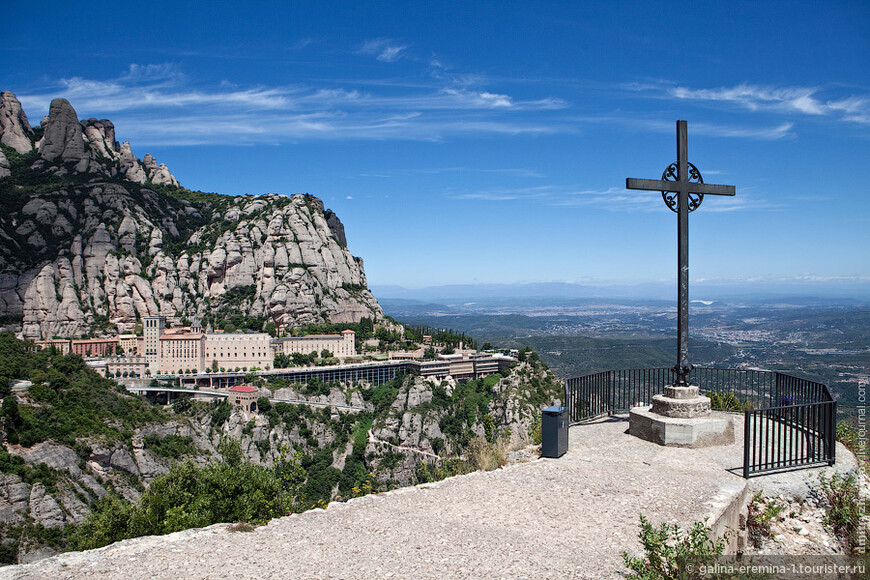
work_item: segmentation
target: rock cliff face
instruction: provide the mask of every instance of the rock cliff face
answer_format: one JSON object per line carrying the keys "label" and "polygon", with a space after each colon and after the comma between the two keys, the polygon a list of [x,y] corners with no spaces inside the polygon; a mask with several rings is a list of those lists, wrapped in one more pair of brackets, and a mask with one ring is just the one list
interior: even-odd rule
{"label": "rock cliff face", "polygon": [[42,138],[33,145],[29,139],[40,134],[31,130],[15,96],[5,91],[0,104],[2,143],[20,155],[13,162],[4,155],[0,163],[0,315],[21,316],[23,338],[35,339],[51,336],[75,337],[86,334],[96,325],[128,332],[141,317],[161,314],[173,321],[223,310],[273,320],[278,327],[292,327],[315,322],[354,322],[365,316],[380,319],[383,313],[366,286],[363,263],[347,251],[344,228],[337,216],[316,198],[306,195],[226,196],[202,194],[196,197],[182,189],[168,169],[148,154],[140,163],[127,143],[118,145],[111,121],[92,119],[79,122],[70,103],[56,98],[41,128]]}
{"label": "rock cliff face", "polygon": [[0,94],[0,143],[10,147],[19,153],[28,153],[34,148],[31,139],[33,132],[26,116],[19,102],[13,93],[3,90]]}
{"label": "rock cliff face", "polygon": [[7,177],[11,175],[10,163],[8,159],[0,149],[0,178]]}
{"label": "rock cliff face", "polygon": [[[412,485],[418,483],[417,469],[421,463],[437,463],[441,456],[458,456],[466,451],[462,438],[455,436],[457,417],[461,423],[468,415],[467,407],[456,403],[463,398],[463,393],[457,393],[458,383],[449,377],[441,382],[414,376],[405,380],[389,410],[374,420],[366,448],[366,457],[370,458],[373,471],[383,479],[397,482],[401,485]],[[484,411],[478,409],[476,419],[467,427],[474,436],[491,439],[503,436],[509,448],[520,448],[530,443],[530,434],[539,423],[541,409],[560,399],[560,380],[541,363],[522,362],[505,377],[492,376],[491,397]]]}

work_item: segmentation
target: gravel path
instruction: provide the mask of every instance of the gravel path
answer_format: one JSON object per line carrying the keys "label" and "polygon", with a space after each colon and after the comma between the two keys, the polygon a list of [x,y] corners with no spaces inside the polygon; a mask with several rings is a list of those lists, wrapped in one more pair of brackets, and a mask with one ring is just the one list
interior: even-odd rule
{"label": "gravel path", "polygon": [[639,553],[638,517],[641,512],[654,523],[665,521],[687,524],[706,518],[722,489],[742,487],[742,479],[727,469],[741,466],[742,445],[698,450],[666,448],[626,435],[627,420],[619,418],[571,428],[569,453],[559,459],[541,459],[486,473],[478,473],[330,505],[327,510],[314,510],[274,521],[251,532],[231,532],[225,524],[163,536],[134,539],[89,552],[64,554],[32,564],[0,569],[0,578],[32,579],[113,578],[159,580],[185,578],[422,578],[621,578],[623,571],[621,550]]}

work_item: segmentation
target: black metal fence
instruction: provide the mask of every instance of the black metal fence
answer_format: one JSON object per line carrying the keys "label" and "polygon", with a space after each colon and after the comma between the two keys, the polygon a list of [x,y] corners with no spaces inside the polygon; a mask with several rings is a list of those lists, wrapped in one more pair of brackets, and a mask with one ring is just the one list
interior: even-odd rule
{"label": "black metal fence", "polygon": [[[744,478],[770,471],[827,463],[832,465],[835,460],[836,403],[826,385],[775,371],[704,368],[694,368],[691,382],[698,385],[701,392],[712,398],[714,408],[731,411],[743,410],[744,415]],[[613,413],[626,412],[632,407],[651,405],[653,395],[663,392],[665,385],[672,384],[676,377],[671,367],[604,371],[566,380],[564,398],[571,425]]]}
{"label": "black metal fence", "polygon": [[743,474],[745,478],[771,471],[822,464],[833,464],[835,459],[836,405],[835,401],[826,401],[746,411],[744,427],[744,457]]}

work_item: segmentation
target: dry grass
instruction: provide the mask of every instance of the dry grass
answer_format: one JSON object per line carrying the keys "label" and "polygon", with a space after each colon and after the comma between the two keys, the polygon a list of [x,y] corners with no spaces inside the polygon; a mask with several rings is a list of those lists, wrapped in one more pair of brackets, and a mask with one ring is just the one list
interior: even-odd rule
{"label": "dry grass", "polygon": [[504,438],[500,438],[492,443],[481,437],[478,437],[470,442],[468,452],[468,461],[473,470],[491,471],[503,466],[507,463],[507,454],[510,449],[509,441]]}

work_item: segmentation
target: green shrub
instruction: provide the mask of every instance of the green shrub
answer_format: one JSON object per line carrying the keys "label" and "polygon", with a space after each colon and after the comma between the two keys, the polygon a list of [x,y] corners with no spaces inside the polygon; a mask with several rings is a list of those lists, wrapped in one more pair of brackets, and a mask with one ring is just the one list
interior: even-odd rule
{"label": "green shrub", "polygon": [[764,539],[770,536],[771,532],[771,522],[783,511],[785,506],[772,499],[766,503],[763,497],[763,492],[759,491],[752,498],[748,507],[747,529],[750,542],[756,547],[761,547]]}
{"label": "green shrub", "polygon": [[375,413],[380,414],[391,406],[395,399],[404,381],[404,375],[396,375],[393,379],[383,384],[367,389],[361,391],[362,398],[366,401],[371,401],[375,406]]}
{"label": "green shrub", "polygon": [[162,457],[177,459],[184,455],[193,455],[196,451],[192,438],[188,436],[180,436],[175,434],[171,434],[161,438],[154,434],[144,436],[145,448]]}
{"label": "green shrub", "polygon": [[69,538],[71,547],[76,550],[86,550],[101,547],[120,540],[132,537],[129,527],[135,506],[129,502],[113,494],[109,494],[100,499],[92,508],[92,514],[79,526],[74,528],[70,527]]}
{"label": "green shrub", "polygon": [[187,414],[191,410],[192,406],[192,396],[188,394],[181,394],[173,401],[172,406],[173,412],[177,414]]}
{"label": "green shrub", "polygon": [[307,456],[302,459],[302,466],[308,473],[300,495],[304,498],[304,508],[314,507],[330,500],[332,495],[332,490],[342,477],[342,472],[332,466],[332,451],[328,448],[322,448],[313,456]]}
{"label": "green shrub", "polygon": [[862,515],[870,512],[870,499],[861,496],[855,471],[845,475],[835,472],[830,479],[824,474],[819,476],[820,485],[819,490],[826,501],[826,513],[825,522],[848,549],[861,545],[868,540],[868,531],[866,522],[862,522]]}
{"label": "green shrub", "polygon": [[837,424],[836,433],[837,440],[843,443],[849,450],[853,452],[858,459],[862,463],[861,468],[870,476],[870,456],[868,456],[868,446],[866,437],[862,437],[856,423],[855,419],[846,421],[842,421]]}
{"label": "green shrub", "polygon": [[225,400],[220,400],[212,411],[210,423],[212,428],[219,428],[229,419],[231,412],[231,405]]}
{"label": "green shrub", "polygon": [[290,447],[285,445],[280,447],[277,458],[274,463],[273,472],[278,481],[285,498],[285,509],[290,513],[303,510],[304,499],[302,490],[308,475],[303,465],[303,456],[300,452],[292,453]]}
{"label": "green shrub", "polygon": [[17,540],[12,540],[6,542],[0,543],[0,564],[9,565],[17,563],[19,544]]}
{"label": "green shrub", "polygon": [[269,442],[267,438],[266,440],[259,440],[254,442],[255,445],[259,453],[262,460],[265,460],[271,448],[271,447]]}
{"label": "green shrub", "polygon": [[92,513],[81,526],[70,533],[72,547],[79,550],[99,547],[122,539],[150,535],[160,535],[195,527],[202,527],[223,522],[263,523],[287,513],[287,496],[282,487],[282,481],[272,470],[244,461],[239,441],[226,439],[218,446],[223,459],[198,469],[190,460],[175,464],[167,474],[154,479],[137,504],[132,504],[115,496],[108,496],[99,502]]}
{"label": "green shrub", "polygon": [[9,453],[4,446],[0,446],[0,473],[4,473],[16,475],[23,481],[31,485],[37,482],[42,483],[49,493],[53,493],[57,491],[57,483],[62,476],[56,469],[50,467],[44,463],[33,465],[27,465],[21,457]]}
{"label": "green shrub", "polygon": [[533,445],[540,445],[542,442],[542,418],[540,413],[535,413],[533,416],[532,422],[529,429],[529,438]]}
{"label": "green shrub", "polygon": [[467,463],[457,458],[450,458],[431,463],[421,461],[415,469],[415,477],[419,483],[427,483],[441,480],[445,478],[468,473],[471,471]]}
{"label": "green shrub", "polygon": [[706,524],[706,520],[693,524],[689,530],[681,530],[677,525],[664,522],[656,529],[641,513],[639,538],[645,553],[644,557],[633,557],[623,550],[622,554],[623,562],[632,572],[627,577],[634,580],[649,580],[703,577],[698,570],[699,566],[710,562],[723,553],[727,538],[722,538],[715,542],[709,539],[710,530]]}

